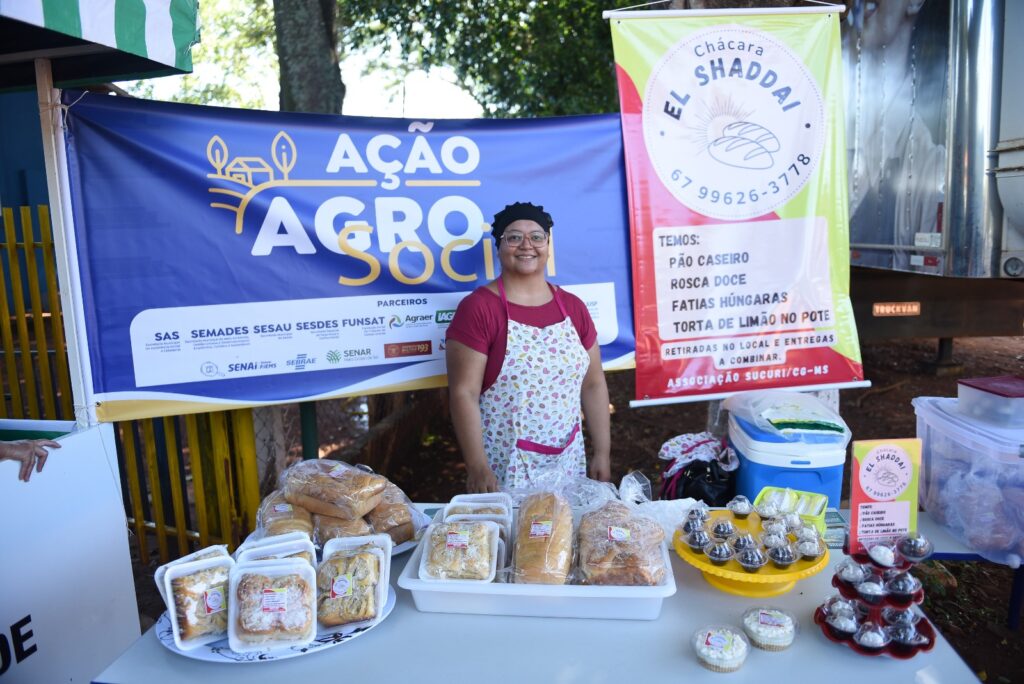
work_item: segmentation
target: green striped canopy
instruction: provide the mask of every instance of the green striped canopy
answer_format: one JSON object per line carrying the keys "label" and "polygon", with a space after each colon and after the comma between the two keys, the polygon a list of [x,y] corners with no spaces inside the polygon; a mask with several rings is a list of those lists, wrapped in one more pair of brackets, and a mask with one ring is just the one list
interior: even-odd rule
{"label": "green striped canopy", "polygon": [[[91,77],[111,80],[148,75],[188,72],[192,70],[191,47],[199,41],[197,0],[0,0],[0,87],[13,84],[11,75],[3,70],[20,58],[29,63],[38,57],[75,59],[79,64],[68,63],[66,78],[82,81]],[[54,79],[59,79],[55,61]]]}

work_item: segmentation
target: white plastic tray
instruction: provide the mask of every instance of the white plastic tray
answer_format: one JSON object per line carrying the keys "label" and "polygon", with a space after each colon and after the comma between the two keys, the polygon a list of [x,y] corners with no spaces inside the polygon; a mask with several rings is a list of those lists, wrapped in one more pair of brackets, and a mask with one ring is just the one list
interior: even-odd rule
{"label": "white plastic tray", "polygon": [[427,612],[521,616],[651,620],[659,618],[663,600],[677,591],[666,544],[662,543],[662,553],[666,569],[664,584],[651,587],[517,584],[495,583],[441,583],[420,580],[416,575],[424,545],[420,542],[397,581],[398,586],[411,592],[417,609]]}

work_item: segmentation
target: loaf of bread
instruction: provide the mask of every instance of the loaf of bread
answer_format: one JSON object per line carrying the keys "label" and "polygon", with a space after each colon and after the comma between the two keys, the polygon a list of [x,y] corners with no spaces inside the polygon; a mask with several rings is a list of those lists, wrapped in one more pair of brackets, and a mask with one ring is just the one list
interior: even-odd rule
{"label": "loaf of bread", "polygon": [[236,630],[239,639],[251,643],[299,638],[308,632],[315,617],[316,600],[312,588],[304,578],[297,574],[289,574],[272,578],[256,572],[247,572],[239,579],[234,599],[238,602]]}
{"label": "loaf of bread", "polygon": [[431,527],[426,551],[427,557],[424,568],[430,577],[436,579],[488,580],[493,560],[492,555],[491,535],[493,528],[491,523],[477,522],[461,522],[459,523],[438,523]]}
{"label": "loaf of bread", "polygon": [[322,563],[317,574],[318,602],[318,619],[324,626],[334,626],[372,619],[377,616],[377,586],[380,579],[380,558],[375,554],[366,550],[336,553]]}
{"label": "loaf of bread", "polygon": [[211,634],[224,634],[227,629],[228,614],[227,591],[229,567],[225,565],[209,568],[171,580],[171,587],[178,628],[179,637],[184,641]]}
{"label": "loaf of bread", "polygon": [[382,492],[388,483],[387,479],[379,475],[365,472],[342,462],[325,459],[319,459],[302,462],[291,467],[282,475],[284,482],[284,495],[288,502],[316,513],[351,520],[361,517],[380,504]]}
{"label": "loaf of bread", "polygon": [[579,568],[582,583],[594,585],[653,586],[662,583],[666,571],[661,546],[664,539],[663,528],[655,521],[645,517],[633,515],[625,505],[619,502],[612,501],[582,517],[578,534]]}
{"label": "loaf of bread", "polygon": [[373,530],[364,518],[357,518],[348,520],[320,514],[313,514],[313,542],[321,546],[331,539],[372,534]]}
{"label": "loaf of bread", "polygon": [[415,532],[410,508],[411,503],[403,491],[390,481],[383,491],[381,503],[367,514],[366,518],[375,532],[388,534],[396,545],[412,539]]}
{"label": "loaf of bread", "polygon": [[299,531],[311,536],[313,531],[311,515],[307,509],[287,501],[282,491],[276,489],[263,500],[257,513],[257,527],[262,528],[267,536],[277,535],[295,531]]}
{"label": "loaf of bread", "polygon": [[513,575],[515,583],[554,584],[565,584],[571,565],[573,552],[573,526],[571,509],[567,501],[558,494],[543,492],[529,496],[521,503],[514,549]]}

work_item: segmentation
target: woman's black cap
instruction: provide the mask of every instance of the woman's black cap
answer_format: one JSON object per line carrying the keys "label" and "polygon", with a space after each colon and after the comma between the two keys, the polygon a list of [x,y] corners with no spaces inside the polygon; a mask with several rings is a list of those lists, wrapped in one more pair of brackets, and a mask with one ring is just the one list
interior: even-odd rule
{"label": "woman's black cap", "polygon": [[552,217],[542,207],[526,202],[517,202],[508,205],[494,216],[492,223],[492,235],[496,241],[501,238],[507,226],[518,220],[530,220],[540,225],[546,233],[550,233],[553,223]]}

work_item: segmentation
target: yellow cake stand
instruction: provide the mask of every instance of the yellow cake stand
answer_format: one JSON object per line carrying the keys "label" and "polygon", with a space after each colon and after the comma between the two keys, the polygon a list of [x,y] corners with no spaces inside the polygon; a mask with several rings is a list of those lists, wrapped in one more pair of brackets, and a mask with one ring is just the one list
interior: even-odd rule
{"label": "yellow cake stand", "polygon": [[[677,530],[673,538],[674,547],[678,555],[686,562],[701,571],[706,581],[714,587],[727,593],[748,597],[760,598],[781,595],[791,590],[799,580],[815,575],[828,565],[829,555],[827,547],[821,557],[812,561],[800,559],[785,570],[777,569],[771,561],[756,572],[747,572],[734,559],[721,566],[712,564],[705,554],[693,551],[684,541],[682,530]],[[731,519],[740,532],[748,531],[756,537],[762,532],[760,518],[755,512],[745,519],[736,519],[728,512],[713,513],[707,525],[709,531],[719,519]]]}

